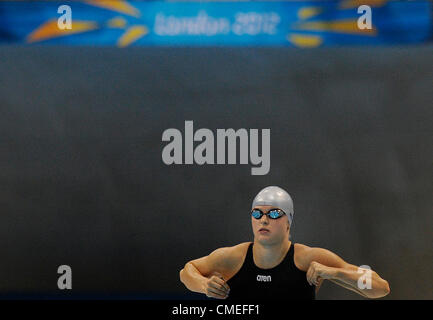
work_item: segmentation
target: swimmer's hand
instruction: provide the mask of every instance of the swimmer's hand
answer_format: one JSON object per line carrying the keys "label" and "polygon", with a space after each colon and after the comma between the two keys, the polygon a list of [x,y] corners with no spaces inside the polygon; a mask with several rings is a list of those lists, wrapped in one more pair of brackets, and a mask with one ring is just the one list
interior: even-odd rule
{"label": "swimmer's hand", "polygon": [[212,276],[205,280],[204,285],[204,291],[207,297],[215,298],[220,299],[225,299],[227,298],[230,291],[230,289],[223,277],[220,273],[215,272]]}
{"label": "swimmer's hand", "polygon": [[332,279],[335,273],[335,268],[329,267],[319,263],[313,260],[310,264],[309,268],[306,275],[308,283],[315,286],[320,286],[323,280],[326,279]]}

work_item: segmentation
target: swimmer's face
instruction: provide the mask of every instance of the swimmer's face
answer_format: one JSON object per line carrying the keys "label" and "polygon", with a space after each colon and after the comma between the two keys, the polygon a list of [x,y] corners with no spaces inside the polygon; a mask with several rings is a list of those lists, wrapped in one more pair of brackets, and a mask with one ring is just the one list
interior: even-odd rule
{"label": "swimmer's face", "polygon": [[[252,229],[254,234],[255,240],[263,244],[268,244],[268,245],[288,240],[290,230],[290,226],[286,214],[277,219],[270,219],[267,215],[263,215],[259,220],[251,216]],[[273,206],[257,206],[253,209],[259,209],[264,213],[268,213],[272,209],[277,209]]]}

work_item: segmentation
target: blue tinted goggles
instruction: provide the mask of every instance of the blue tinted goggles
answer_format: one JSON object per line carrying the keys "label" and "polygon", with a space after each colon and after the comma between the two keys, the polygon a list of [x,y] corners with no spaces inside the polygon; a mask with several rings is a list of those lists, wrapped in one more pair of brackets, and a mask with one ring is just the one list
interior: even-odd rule
{"label": "blue tinted goggles", "polygon": [[279,209],[272,209],[267,213],[263,213],[261,210],[257,209],[253,209],[251,213],[252,216],[256,219],[262,219],[260,218],[264,215],[268,216],[271,219],[277,219],[285,215],[284,211],[283,211]]}

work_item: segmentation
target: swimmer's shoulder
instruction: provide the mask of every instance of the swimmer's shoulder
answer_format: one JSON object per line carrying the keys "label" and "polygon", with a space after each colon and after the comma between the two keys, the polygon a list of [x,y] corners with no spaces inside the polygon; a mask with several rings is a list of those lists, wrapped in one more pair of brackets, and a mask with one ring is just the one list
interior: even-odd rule
{"label": "swimmer's shoulder", "polygon": [[236,264],[238,263],[245,258],[248,248],[251,243],[252,242],[244,242],[233,246],[225,247],[220,248],[214,251],[214,253],[217,253],[220,258],[228,263],[232,264]]}
{"label": "swimmer's shoulder", "polygon": [[233,259],[238,260],[242,260],[245,258],[247,251],[249,247],[252,242],[244,242],[242,243],[241,243],[231,247],[228,247]]}
{"label": "swimmer's shoulder", "polygon": [[306,245],[299,243],[294,243],[294,260],[295,266],[299,269],[303,271],[307,271],[309,267],[311,261],[310,260],[310,255],[312,248]]}
{"label": "swimmer's shoulder", "polygon": [[312,248],[308,246],[300,243],[293,243],[294,245],[295,254],[298,253],[302,254],[307,252]]}
{"label": "swimmer's shoulder", "polygon": [[242,266],[244,262],[248,248],[251,242],[244,242],[233,246],[223,247],[215,250],[212,254],[218,255],[218,259],[220,263],[221,270],[224,270],[225,278],[230,279],[233,275],[237,273]]}

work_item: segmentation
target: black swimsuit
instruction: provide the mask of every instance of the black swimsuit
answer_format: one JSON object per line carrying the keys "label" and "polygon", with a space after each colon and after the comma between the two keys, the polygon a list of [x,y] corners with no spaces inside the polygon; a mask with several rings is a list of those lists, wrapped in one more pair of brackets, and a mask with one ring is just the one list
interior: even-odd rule
{"label": "black swimsuit", "polygon": [[306,272],[300,270],[295,266],[294,259],[294,244],[292,243],[283,261],[276,266],[270,269],[263,269],[259,268],[254,264],[253,255],[253,243],[251,243],[248,248],[245,260],[241,268],[227,283],[230,288],[230,293],[227,300],[260,300],[264,299],[269,300],[315,300],[315,286],[310,286],[306,278]]}

